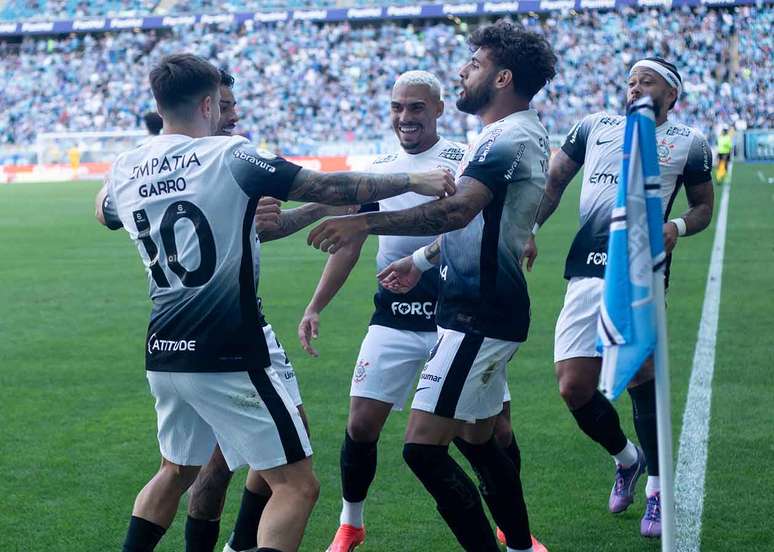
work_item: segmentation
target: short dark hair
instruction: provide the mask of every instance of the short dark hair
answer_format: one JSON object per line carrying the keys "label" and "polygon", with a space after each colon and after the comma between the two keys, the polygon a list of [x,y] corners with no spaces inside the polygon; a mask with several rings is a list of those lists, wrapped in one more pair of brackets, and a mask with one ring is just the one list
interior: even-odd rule
{"label": "short dark hair", "polygon": [[152,135],[157,135],[161,132],[163,125],[163,121],[160,115],[157,112],[153,111],[151,112],[147,112],[143,117],[144,122],[148,131]]}
{"label": "short dark hair", "polygon": [[517,94],[529,100],[555,76],[557,59],[550,44],[542,35],[527,30],[522,26],[502,18],[493,24],[485,25],[474,30],[467,40],[472,49],[484,48],[489,51],[495,63],[502,68],[510,70],[513,76],[513,85]]}
{"label": "short dark hair", "polygon": [[[674,74],[682,87],[682,78],[678,71],[676,66],[662,58],[658,57],[647,57],[643,59],[654,62],[664,67]],[[677,98],[673,101],[669,107],[670,110],[675,106],[676,102],[679,98],[679,92]]]}
{"label": "short dark hair", "polygon": [[222,68],[219,69],[220,77],[220,85],[228,88],[232,88],[235,83],[235,79],[232,75]]}
{"label": "short dark hair", "polygon": [[150,82],[153,94],[159,107],[162,112],[167,110],[177,113],[184,112],[192,108],[206,96],[216,92],[220,84],[221,77],[218,69],[203,58],[190,54],[185,53],[166,56],[150,71]]}

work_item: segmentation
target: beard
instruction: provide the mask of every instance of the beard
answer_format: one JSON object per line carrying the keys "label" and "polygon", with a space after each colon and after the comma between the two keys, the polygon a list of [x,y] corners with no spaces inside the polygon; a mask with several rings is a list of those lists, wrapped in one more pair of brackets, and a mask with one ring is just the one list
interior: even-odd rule
{"label": "beard", "polygon": [[475,89],[465,90],[465,95],[457,99],[456,106],[460,111],[474,115],[478,113],[491,102],[493,94],[493,89],[490,83],[486,83]]}

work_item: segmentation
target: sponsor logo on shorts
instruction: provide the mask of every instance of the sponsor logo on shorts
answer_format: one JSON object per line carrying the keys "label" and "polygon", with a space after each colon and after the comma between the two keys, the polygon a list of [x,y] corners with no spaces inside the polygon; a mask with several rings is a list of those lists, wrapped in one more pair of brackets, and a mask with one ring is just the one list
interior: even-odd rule
{"label": "sponsor logo on shorts", "polygon": [[291,380],[296,378],[296,376],[293,370],[287,370],[289,371],[285,371],[283,374],[285,380]]}
{"label": "sponsor logo on shorts", "polygon": [[153,333],[148,340],[147,349],[149,354],[154,354],[154,352],[196,352],[196,340],[169,340],[159,339],[156,333]]}
{"label": "sponsor logo on shorts", "polygon": [[492,362],[483,372],[481,380],[483,384],[487,384],[494,372],[497,366],[497,362]]}
{"label": "sponsor logo on shorts", "polygon": [[442,381],[443,377],[423,372],[420,376],[420,380],[426,380],[435,383]]}
{"label": "sponsor logo on shorts", "polygon": [[358,384],[362,382],[366,377],[366,369],[370,364],[369,362],[361,359],[357,362],[353,378],[354,383]]}
{"label": "sponsor logo on shorts", "polygon": [[427,319],[430,319],[434,313],[434,306],[433,302],[391,302],[391,310],[393,315],[403,315],[401,316],[416,315],[423,316]]}

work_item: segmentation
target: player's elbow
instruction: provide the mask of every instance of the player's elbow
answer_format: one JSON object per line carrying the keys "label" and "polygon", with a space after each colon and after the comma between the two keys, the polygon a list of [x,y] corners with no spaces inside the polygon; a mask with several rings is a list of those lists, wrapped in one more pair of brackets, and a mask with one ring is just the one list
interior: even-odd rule
{"label": "player's elbow", "polygon": [[460,229],[465,227],[473,220],[480,210],[476,208],[468,203],[457,203],[451,208],[447,214],[447,227],[444,231],[446,232]]}

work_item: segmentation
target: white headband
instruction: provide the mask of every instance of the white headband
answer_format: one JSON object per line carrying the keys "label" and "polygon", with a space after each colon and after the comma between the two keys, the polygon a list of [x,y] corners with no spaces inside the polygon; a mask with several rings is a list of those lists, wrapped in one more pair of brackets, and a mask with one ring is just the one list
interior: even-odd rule
{"label": "white headband", "polygon": [[630,77],[636,68],[647,68],[656,72],[664,78],[669,85],[677,90],[677,98],[679,99],[682,93],[682,83],[676,74],[666,67],[652,60],[645,59],[636,62],[630,71]]}

